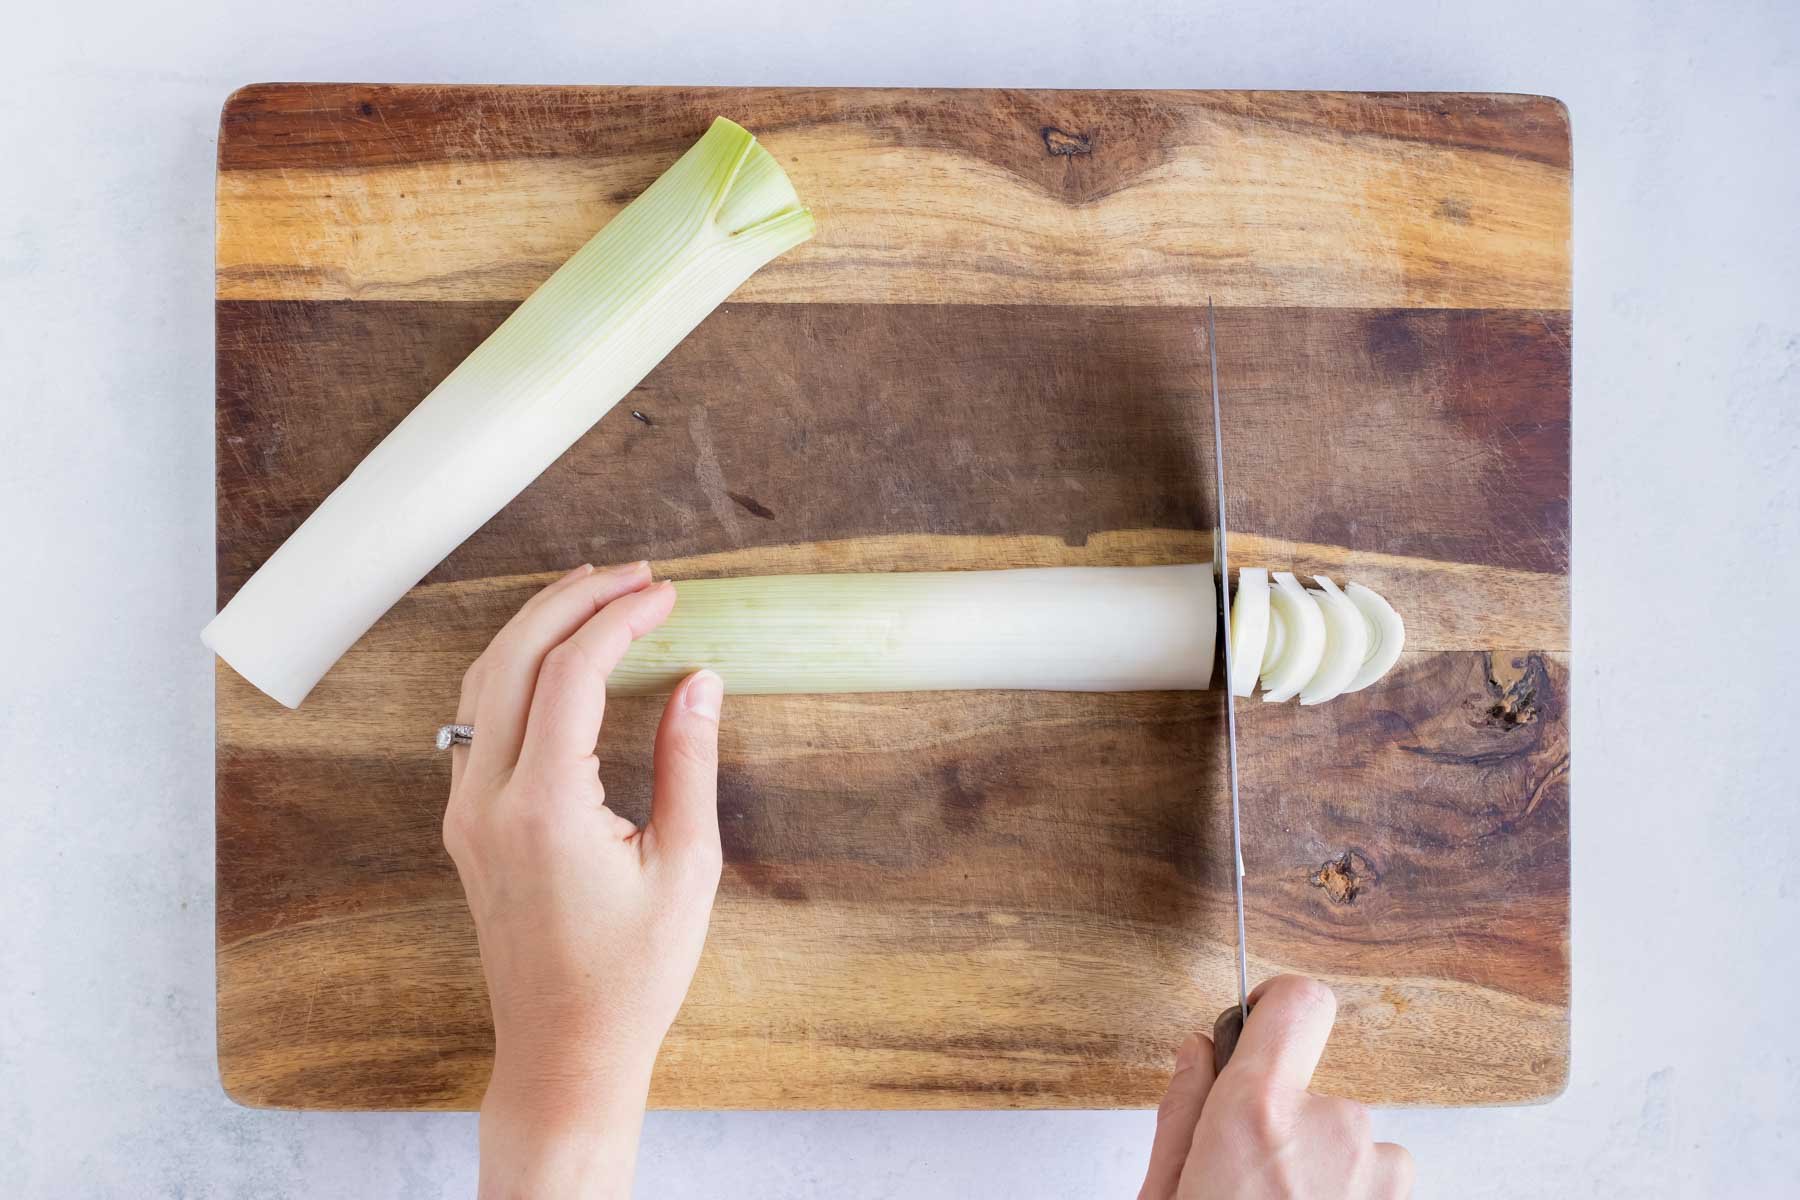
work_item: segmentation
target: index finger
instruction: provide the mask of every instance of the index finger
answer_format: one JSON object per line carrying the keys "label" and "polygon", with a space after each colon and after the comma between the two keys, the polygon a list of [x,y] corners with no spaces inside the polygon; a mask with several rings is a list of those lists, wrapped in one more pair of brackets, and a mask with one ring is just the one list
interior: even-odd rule
{"label": "index finger", "polygon": [[606,679],[626,653],[632,641],[660,625],[675,604],[675,589],[665,580],[610,601],[544,657],[531,700],[519,764],[582,760],[593,755],[604,714]]}
{"label": "index finger", "polygon": [[530,702],[544,658],[606,604],[651,582],[648,564],[642,561],[596,571],[590,566],[579,567],[530,599],[502,628],[472,670],[475,676],[475,695],[464,694],[472,710],[457,717],[460,723],[479,724],[479,734],[466,753],[472,777],[491,778],[515,766],[520,756]]}
{"label": "index finger", "polygon": [[1277,1092],[1305,1092],[1324,1050],[1335,1020],[1336,996],[1322,983],[1297,975],[1282,975],[1263,983],[1251,994],[1252,1007],[1227,1071],[1260,1074]]}

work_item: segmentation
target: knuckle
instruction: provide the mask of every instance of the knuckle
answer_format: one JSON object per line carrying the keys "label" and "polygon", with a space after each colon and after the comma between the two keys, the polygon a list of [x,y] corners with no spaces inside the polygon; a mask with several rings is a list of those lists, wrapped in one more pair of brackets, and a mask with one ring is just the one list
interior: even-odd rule
{"label": "knuckle", "polygon": [[464,806],[452,803],[446,809],[442,823],[441,834],[444,846],[453,861],[460,862],[466,858],[472,845],[470,821]]}
{"label": "knuckle", "polygon": [[576,643],[572,641],[565,641],[552,648],[544,657],[542,669],[544,673],[556,673],[567,672],[580,665],[580,653]]}
{"label": "knuckle", "polygon": [[498,631],[481,656],[481,660],[490,665],[508,662],[515,655],[517,646],[517,635],[510,625]]}
{"label": "knuckle", "polygon": [[461,679],[460,688],[461,695],[464,700],[470,700],[478,693],[484,672],[485,654],[476,658],[466,669]]}
{"label": "knuckle", "polygon": [[589,673],[591,669],[590,657],[579,641],[571,640],[557,645],[545,656],[542,672],[545,676],[554,680],[573,681]]}
{"label": "knuckle", "polygon": [[1335,1099],[1331,1102],[1329,1113],[1332,1121],[1355,1144],[1365,1144],[1370,1141],[1372,1130],[1371,1117],[1366,1107],[1354,1101]]}
{"label": "knuckle", "polygon": [[1159,1125],[1170,1120],[1187,1111],[1189,1104],[1185,1097],[1179,1094],[1175,1088],[1171,1087],[1165,1094],[1157,1109],[1157,1121]]}
{"label": "knuckle", "polygon": [[1402,1150],[1394,1157],[1388,1194],[1396,1200],[1404,1200],[1412,1194],[1416,1180],[1416,1165],[1410,1153]]}
{"label": "knuckle", "polygon": [[1266,1081],[1259,1081],[1254,1085],[1241,1092],[1236,1098],[1233,1109],[1245,1134],[1258,1148],[1267,1149],[1280,1143],[1285,1126],[1285,1114],[1280,1099],[1273,1088]]}
{"label": "knuckle", "polygon": [[1329,987],[1314,979],[1307,977],[1296,976],[1292,985],[1297,999],[1311,1009],[1323,1010],[1335,1016],[1337,1002],[1335,994]]}
{"label": "knuckle", "polygon": [[591,790],[598,804],[605,807],[607,800],[607,793],[603,781],[600,777],[600,761],[596,751],[570,764],[566,770],[559,773],[555,782],[547,783],[544,789],[546,793],[553,794],[569,789],[584,789]]}
{"label": "knuckle", "polygon": [[1403,1147],[1395,1145],[1393,1159],[1394,1166],[1392,1195],[1398,1198],[1411,1196],[1416,1180],[1416,1163],[1410,1152]]}
{"label": "knuckle", "polygon": [[546,802],[541,797],[527,800],[513,816],[512,822],[515,832],[527,847],[535,852],[561,845],[562,824],[560,816],[553,805]]}

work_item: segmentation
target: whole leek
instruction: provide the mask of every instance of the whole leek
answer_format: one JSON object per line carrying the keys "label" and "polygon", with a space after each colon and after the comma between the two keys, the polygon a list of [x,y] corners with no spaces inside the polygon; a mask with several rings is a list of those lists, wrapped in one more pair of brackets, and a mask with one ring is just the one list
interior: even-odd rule
{"label": "whole leek", "polygon": [[1208,564],[1137,567],[1064,567],[981,571],[750,577],[679,582],[675,610],[660,628],[638,639],[608,680],[608,691],[625,694],[668,691],[685,675],[701,666],[713,668],[737,694],[876,692],[965,689],[1116,691],[1205,689],[1212,672],[1218,620],[1214,575]]}
{"label": "whole leek", "polygon": [[203,632],[202,639],[246,679],[283,704],[296,707],[338,658],[413,585],[522,490],[623,397],[691,330],[763,264],[812,236],[813,222],[779,165],[746,130],[721,117],[695,145],[546,281],[387,436],[248,581]]}

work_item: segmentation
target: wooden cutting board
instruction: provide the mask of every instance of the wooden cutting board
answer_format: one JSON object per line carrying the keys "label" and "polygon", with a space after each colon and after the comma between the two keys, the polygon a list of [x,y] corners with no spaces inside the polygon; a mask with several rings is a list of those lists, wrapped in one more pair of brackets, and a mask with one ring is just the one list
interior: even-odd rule
{"label": "wooden cutting board", "polygon": [[[571,564],[649,557],[662,575],[1206,561],[1213,515],[1199,309],[1218,300],[1234,561],[1366,581],[1408,618],[1408,654],[1382,685],[1318,708],[1245,704],[1243,725],[1248,921],[1254,976],[1295,969],[1328,979],[1342,1003],[1318,1085],[1375,1103],[1464,1104],[1543,1100],[1562,1089],[1568,1059],[1570,152],[1566,111],[1547,98],[1481,95],[330,86],[253,86],[227,101],[219,146],[217,297],[218,594],[221,604],[372,446],[546,275],[724,113],[759,133],[818,217],[818,238],[759,273],[567,455],[390,612],[295,713],[282,710],[221,665],[217,678],[218,1005],[220,1070],[229,1093],[251,1105],[463,1109],[479,1102],[493,1045],[474,937],[439,831],[448,764],[430,748],[468,661],[531,591]],[[706,954],[655,1076],[653,1103],[673,1107],[1098,1107],[1154,1105],[1179,1042],[1235,996],[1219,694],[976,694],[731,698],[724,723],[720,798],[726,867]],[[610,705],[601,755],[610,796],[629,817],[645,814],[653,700]]]}

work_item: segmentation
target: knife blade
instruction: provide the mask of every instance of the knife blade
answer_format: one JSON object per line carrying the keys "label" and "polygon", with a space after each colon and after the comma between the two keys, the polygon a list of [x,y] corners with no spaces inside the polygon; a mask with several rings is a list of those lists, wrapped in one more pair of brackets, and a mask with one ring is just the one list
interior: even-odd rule
{"label": "knife blade", "polygon": [[1217,525],[1215,537],[1215,563],[1220,580],[1225,666],[1224,690],[1226,719],[1231,836],[1236,927],[1239,1002],[1219,1015],[1213,1033],[1215,1070],[1222,1070],[1234,1051],[1249,1011],[1248,963],[1243,884],[1245,873],[1242,846],[1237,733],[1233,690],[1233,654],[1231,598],[1226,509],[1226,482],[1214,306],[1209,296],[1207,311],[1207,343],[1209,356],[1217,499]]}

